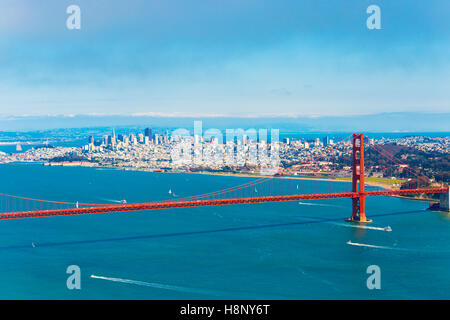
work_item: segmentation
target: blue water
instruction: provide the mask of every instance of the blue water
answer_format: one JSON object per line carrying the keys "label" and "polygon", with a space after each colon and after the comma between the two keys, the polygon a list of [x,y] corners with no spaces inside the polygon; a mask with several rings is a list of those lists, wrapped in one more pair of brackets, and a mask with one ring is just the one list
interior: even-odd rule
{"label": "blue water", "polygon": [[[0,298],[5,299],[429,299],[450,299],[450,218],[448,214],[427,211],[428,203],[394,198],[368,198],[366,203],[368,216],[374,220],[370,227],[391,226],[392,232],[353,228],[342,221],[351,214],[350,199],[341,199],[280,203],[176,209],[130,213],[119,213],[0,221]],[[251,178],[180,174],[134,172],[88,168],[47,167],[39,165],[12,164],[0,166],[0,192],[54,200],[96,202],[126,199],[130,202],[166,199],[169,189],[181,196],[204,193],[251,181]],[[81,269],[81,290],[68,290],[66,286],[66,267],[77,264]],[[368,290],[366,284],[368,265],[378,265],[381,269],[381,290]],[[321,192],[332,181],[298,181],[302,188],[307,186]],[[375,245],[380,248],[347,245],[349,240],[355,243]]]}

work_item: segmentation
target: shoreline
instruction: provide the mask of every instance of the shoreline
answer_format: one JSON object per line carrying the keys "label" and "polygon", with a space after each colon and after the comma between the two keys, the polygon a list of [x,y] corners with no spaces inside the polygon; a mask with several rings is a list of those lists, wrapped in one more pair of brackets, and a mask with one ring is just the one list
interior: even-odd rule
{"label": "shoreline", "polygon": [[[51,167],[53,166],[62,167],[72,167],[93,168],[98,169],[128,171],[158,173],[178,173],[191,174],[217,176],[232,177],[255,178],[271,178],[274,176],[268,175],[235,172],[208,172],[202,171],[196,172],[174,171],[170,172],[164,171],[157,171],[160,169],[126,167],[104,166],[96,164],[87,166],[78,164],[65,166],[63,165],[51,165],[48,162],[40,161],[38,162],[12,162],[8,164],[38,164]],[[347,183],[351,183],[351,180],[345,180],[336,178],[322,177],[292,176],[277,176],[276,179],[287,179],[311,181],[343,182]],[[392,190],[394,189],[392,185],[376,181],[365,181],[366,185],[377,187],[387,190]],[[392,195],[391,197],[409,200],[422,201],[422,202],[439,201],[431,198],[417,198],[398,195]]]}
{"label": "shoreline", "polygon": [[[225,176],[235,177],[258,178],[270,178],[275,176],[270,175],[256,174],[237,172],[213,172],[201,171],[197,172],[175,171],[167,172],[169,171],[159,171],[162,169],[142,168],[109,166],[99,165],[96,163],[92,163],[92,165],[76,164],[71,165],[57,164],[44,161],[28,162],[16,162],[2,163],[3,164],[38,164],[51,167],[76,167],[89,168],[113,170],[159,173],[174,173],[195,174],[202,175]],[[316,176],[318,177],[298,176],[277,176],[276,179],[286,179],[318,181],[339,182],[351,183],[351,180],[343,180],[335,178]],[[391,185],[374,181],[365,181],[366,185],[374,186],[390,190],[394,189]]]}
{"label": "shoreline", "polygon": [[[318,177],[296,176],[278,176],[277,179],[286,179],[318,181],[339,182],[351,183],[351,180],[342,180],[334,178],[324,177]],[[255,174],[237,173],[222,173],[216,172],[218,173],[210,172],[187,172],[185,173],[194,174],[212,175],[223,176],[230,176],[245,177],[264,178],[268,178],[273,177],[268,175]],[[392,190],[393,188],[391,185],[379,182],[373,181],[365,181],[365,184],[368,185],[378,187],[389,190]]]}

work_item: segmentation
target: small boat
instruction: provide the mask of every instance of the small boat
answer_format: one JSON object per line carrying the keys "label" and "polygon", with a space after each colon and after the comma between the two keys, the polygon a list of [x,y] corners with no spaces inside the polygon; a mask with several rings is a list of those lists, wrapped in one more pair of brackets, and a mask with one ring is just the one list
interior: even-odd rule
{"label": "small boat", "polygon": [[172,194],[172,190],[170,188],[168,192],[170,194]]}
{"label": "small boat", "polygon": [[384,231],[391,232],[392,230],[390,226],[386,226],[385,228],[384,226]]}
{"label": "small boat", "polygon": [[254,192],[256,192],[257,194],[258,191],[255,187]]}
{"label": "small boat", "polygon": [[122,204],[126,204],[127,203],[126,200],[121,200],[120,203]]}
{"label": "small boat", "polygon": [[33,241],[31,244],[34,249],[36,246]]}

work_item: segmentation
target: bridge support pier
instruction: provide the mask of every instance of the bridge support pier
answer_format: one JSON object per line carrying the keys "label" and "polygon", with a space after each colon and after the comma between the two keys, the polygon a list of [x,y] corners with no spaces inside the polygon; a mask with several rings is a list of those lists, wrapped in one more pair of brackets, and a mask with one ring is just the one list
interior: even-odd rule
{"label": "bridge support pier", "polygon": [[364,137],[362,133],[360,134],[353,134],[353,138],[352,143],[353,147],[352,158],[352,192],[358,195],[352,199],[352,217],[345,220],[350,222],[367,223],[372,222],[372,220],[367,219],[365,215],[365,196],[364,165]]}
{"label": "bridge support pier", "polygon": [[450,205],[449,201],[450,197],[450,189],[445,193],[441,193],[440,196],[440,210],[450,212]]}

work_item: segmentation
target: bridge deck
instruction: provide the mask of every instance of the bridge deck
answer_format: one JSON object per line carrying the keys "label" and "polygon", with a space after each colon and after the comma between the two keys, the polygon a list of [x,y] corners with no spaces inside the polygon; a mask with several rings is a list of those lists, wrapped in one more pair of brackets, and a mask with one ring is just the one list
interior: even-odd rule
{"label": "bridge deck", "polygon": [[[200,200],[179,201],[153,202],[130,204],[110,205],[80,208],[45,210],[20,212],[0,213],[0,220],[24,218],[31,218],[57,216],[87,214],[106,213],[150,210],[207,206],[244,204],[289,201],[312,200],[325,199],[348,198],[355,198],[361,195],[357,192],[345,192],[341,193],[306,194],[298,195],[271,196],[259,197],[236,198],[222,199]],[[368,191],[362,193],[366,196],[382,196],[444,193],[448,193],[448,188],[429,188],[425,189],[388,190]]]}

